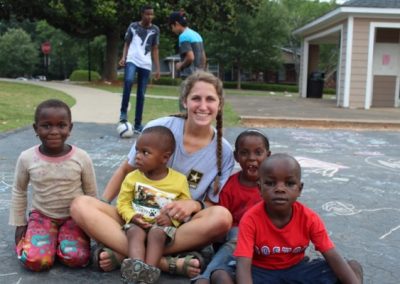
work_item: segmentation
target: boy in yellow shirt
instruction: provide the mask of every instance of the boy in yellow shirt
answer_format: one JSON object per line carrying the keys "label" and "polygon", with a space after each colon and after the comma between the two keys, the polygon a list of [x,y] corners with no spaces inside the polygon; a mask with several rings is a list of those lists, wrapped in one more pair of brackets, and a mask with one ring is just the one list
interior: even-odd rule
{"label": "boy in yellow shirt", "polygon": [[153,127],[145,128],[136,143],[135,170],[127,175],[123,181],[117,203],[117,210],[125,222],[124,229],[127,235],[129,246],[129,257],[122,262],[121,269],[122,280],[128,282],[136,282],[155,283],[160,275],[160,271],[157,267],[162,256],[164,247],[173,241],[176,229],[180,222],[171,218],[167,213],[159,212],[163,206],[174,200],[191,198],[186,176],[172,169],[167,167],[167,163],[175,148],[175,141],[172,132],[164,126],[155,126]]}

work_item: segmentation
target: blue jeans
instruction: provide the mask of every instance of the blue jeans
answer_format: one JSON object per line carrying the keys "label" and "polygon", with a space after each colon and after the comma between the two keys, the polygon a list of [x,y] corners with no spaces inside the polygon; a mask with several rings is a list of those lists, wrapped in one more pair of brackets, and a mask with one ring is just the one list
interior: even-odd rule
{"label": "blue jeans", "polygon": [[203,273],[191,279],[192,283],[199,279],[206,279],[211,280],[211,275],[214,271],[219,270],[225,270],[234,280],[236,268],[236,259],[233,255],[233,251],[234,251],[236,247],[238,231],[238,227],[232,227],[227,236],[226,241],[218,250],[207,267]]}
{"label": "blue jeans", "polygon": [[136,103],[135,116],[134,127],[137,128],[141,126],[144,104],[144,97],[149,77],[151,71],[146,69],[141,68],[130,62],[127,62],[125,66],[124,82],[123,93],[120,112],[120,120],[124,119],[127,120],[127,111],[129,103],[132,86],[135,78],[135,73],[137,73],[137,82]]}

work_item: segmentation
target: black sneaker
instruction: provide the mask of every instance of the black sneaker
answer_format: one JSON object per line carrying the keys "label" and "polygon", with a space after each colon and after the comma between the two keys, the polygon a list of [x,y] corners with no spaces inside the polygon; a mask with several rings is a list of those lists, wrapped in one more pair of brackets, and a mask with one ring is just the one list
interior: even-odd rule
{"label": "black sneaker", "polygon": [[135,126],[134,129],[134,133],[137,134],[141,134],[141,133],[143,130],[143,126],[141,125],[137,126]]}

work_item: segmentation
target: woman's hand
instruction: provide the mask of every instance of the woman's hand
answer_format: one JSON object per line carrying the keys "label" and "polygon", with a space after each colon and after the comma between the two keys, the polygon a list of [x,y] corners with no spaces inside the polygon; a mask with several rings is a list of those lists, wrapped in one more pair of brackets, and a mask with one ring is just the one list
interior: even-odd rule
{"label": "woman's hand", "polygon": [[170,226],[172,225],[172,221],[170,217],[166,214],[160,214],[155,218],[157,225],[162,226]]}
{"label": "woman's hand", "polygon": [[17,226],[15,232],[15,243],[17,246],[20,241],[25,235],[27,229],[27,225],[23,225],[25,226]]}
{"label": "woman's hand", "polygon": [[143,215],[141,214],[135,214],[132,218],[130,223],[132,223],[142,228],[142,229],[146,229],[151,227],[152,225],[143,219]]}
{"label": "woman's hand", "polygon": [[171,218],[179,221],[182,222],[188,218],[192,215],[192,213],[198,212],[200,209],[200,203],[195,200],[177,200],[179,201],[174,201],[166,205],[161,209],[161,213],[164,214],[168,214]]}

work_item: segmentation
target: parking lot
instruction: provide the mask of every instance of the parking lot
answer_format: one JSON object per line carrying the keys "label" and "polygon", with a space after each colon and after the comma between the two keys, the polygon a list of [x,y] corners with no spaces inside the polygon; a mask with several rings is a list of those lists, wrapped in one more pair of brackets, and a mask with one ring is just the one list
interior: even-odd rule
{"label": "parking lot", "polygon": [[[303,170],[303,180],[305,185],[300,201],[308,205],[320,214],[324,220],[331,236],[341,254],[347,258],[357,259],[364,267],[365,283],[398,283],[400,276],[397,259],[400,251],[400,209],[398,202],[400,195],[400,132],[336,130],[291,128],[261,128],[270,139],[272,152],[286,152],[295,156],[301,163]],[[15,162],[20,152],[39,142],[30,127],[12,133],[0,134],[0,220],[2,227],[0,231],[0,283],[115,283],[119,282],[119,272],[101,273],[89,268],[73,270],[58,264],[48,272],[38,273],[28,272],[20,266],[13,250],[14,227],[8,226],[8,215]],[[134,139],[121,139],[117,137],[114,124],[75,123],[70,142],[86,150],[92,158],[95,166],[100,193],[115,169],[125,158]],[[224,135],[233,145],[234,139],[244,128],[227,128]],[[183,278],[173,278],[165,274],[159,283],[190,283]]]}

